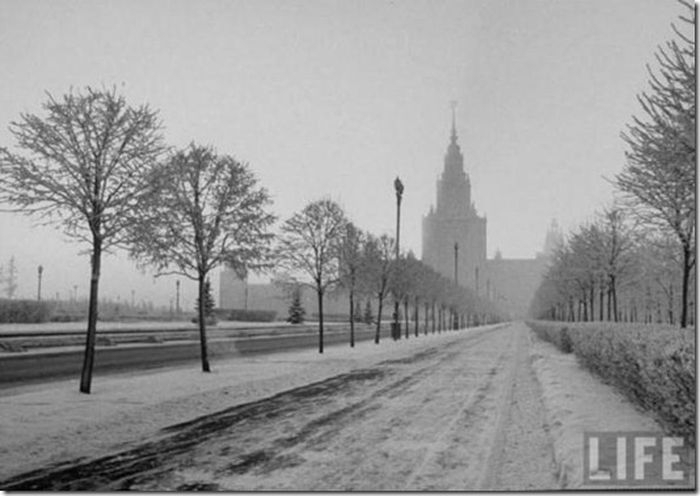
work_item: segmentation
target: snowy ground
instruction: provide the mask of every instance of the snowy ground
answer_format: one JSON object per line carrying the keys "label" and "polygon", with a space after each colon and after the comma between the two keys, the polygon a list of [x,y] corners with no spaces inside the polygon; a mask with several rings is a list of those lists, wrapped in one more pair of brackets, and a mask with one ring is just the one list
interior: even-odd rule
{"label": "snowy ground", "polygon": [[[618,417],[620,428],[639,428],[614,392],[559,356],[559,351],[535,341],[525,324],[511,324],[381,343],[360,342],[353,351],[347,345],[329,347],[324,355],[305,350],[215,362],[213,374],[204,374],[191,367],[97,379],[91,396],[78,394],[76,380],[2,391],[0,407],[0,488],[179,490],[389,490],[552,489],[575,486],[575,466],[583,443],[572,441],[571,429],[581,429],[580,418],[571,412],[566,390],[594,391],[598,402],[612,401],[605,413]],[[576,407],[585,412],[586,401]]]}

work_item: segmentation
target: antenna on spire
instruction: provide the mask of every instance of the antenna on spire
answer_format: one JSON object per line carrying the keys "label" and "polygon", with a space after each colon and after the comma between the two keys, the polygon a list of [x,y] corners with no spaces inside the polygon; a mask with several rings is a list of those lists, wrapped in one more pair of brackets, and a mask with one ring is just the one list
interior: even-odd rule
{"label": "antenna on spire", "polygon": [[450,101],[450,105],[452,112],[452,140],[455,141],[456,139],[456,112],[457,102],[456,100],[452,100]]}

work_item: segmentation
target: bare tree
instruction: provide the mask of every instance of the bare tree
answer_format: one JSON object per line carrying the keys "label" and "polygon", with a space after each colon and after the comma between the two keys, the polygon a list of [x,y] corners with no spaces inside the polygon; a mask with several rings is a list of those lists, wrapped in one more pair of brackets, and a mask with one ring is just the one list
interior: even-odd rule
{"label": "bare tree", "polygon": [[390,280],[392,273],[395,248],[395,240],[388,235],[384,234],[378,238],[371,235],[368,236],[364,244],[363,249],[362,261],[360,270],[363,287],[369,292],[374,294],[377,298],[378,304],[375,339],[375,344],[379,344],[380,340],[381,322],[384,300],[389,292]]}
{"label": "bare tree", "polygon": [[[696,78],[695,73],[695,46],[692,34],[686,37],[674,24],[673,27],[679,41],[673,40],[658,48],[655,58],[659,66],[656,73],[648,66],[651,90],[638,96],[645,118],[634,117],[621,136],[629,147],[626,167],[616,178],[616,186],[629,197],[640,217],[649,223],[671,231],[681,246],[682,254],[682,269],[681,328],[687,325],[688,292],[691,272],[695,264],[695,227],[696,157],[695,138],[696,132],[695,111]],[[692,27],[695,21],[694,5],[689,2],[680,1],[688,10],[688,17],[680,16],[681,20]]]}
{"label": "bare tree", "polygon": [[346,225],[339,251],[340,261],[340,286],[348,292],[349,302],[350,340],[350,346],[354,348],[355,340],[354,332],[355,316],[355,296],[357,291],[358,281],[358,273],[361,261],[361,250],[365,234],[349,221]]}
{"label": "bare tree", "polygon": [[314,289],[317,293],[319,320],[319,353],[323,353],[324,344],[323,299],[326,292],[340,282],[340,249],[346,228],[347,221],[341,206],[329,199],[322,199],[309,204],[286,221],[283,225],[277,249],[277,257],[282,267],[289,271],[289,278]]}
{"label": "bare tree", "polygon": [[[248,270],[264,269],[269,261],[269,246],[272,236],[268,231],[275,218],[265,210],[271,202],[265,189],[258,187],[258,181],[248,166],[227,155],[218,155],[213,148],[192,144],[185,150],[176,152],[170,159],[151,173],[151,194],[132,230],[132,256],[144,264],[155,266],[159,274],[179,274],[198,282],[199,303],[205,301],[205,286],[208,274],[216,267],[227,265],[241,274]],[[210,371],[207,351],[205,305],[198,304],[198,315],[202,368],[205,373]]]}
{"label": "bare tree", "polygon": [[10,131],[25,154],[21,155],[0,148],[0,200],[13,206],[12,210],[34,215],[46,222],[61,221],[67,236],[89,244],[92,253],[88,326],[80,389],[84,393],[90,392],[93,365],[98,305],[98,288],[102,253],[125,242],[126,227],[132,223],[133,213],[138,210],[147,189],[146,174],[165,149],[161,135],[161,126],[156,113],[147,106],[130,107],[115,89],[98,91],[88,88],[83,92],[70,92],[58,100],[49,94],[43,107],[47,114],[44,118],[26,113],[10,125]]}

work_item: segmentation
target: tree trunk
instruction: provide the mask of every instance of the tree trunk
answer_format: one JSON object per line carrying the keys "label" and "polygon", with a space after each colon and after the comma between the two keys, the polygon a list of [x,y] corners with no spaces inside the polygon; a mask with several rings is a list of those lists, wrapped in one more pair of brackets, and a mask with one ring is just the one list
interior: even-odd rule
{"label": "tree trunk", "polygon": [[424,315],[425,325],[424,334],[428,336],[429,328],[429,305],[426,301],[424,304]]}
{"label": "tree trunk", "polygon": [[617,322],[619,321],[618,304],[617,300],[616,287],[616,279],[614,275],[610,275],[610,287],[612,302],[614,321]]}
{"label": "tree trunk", "polygon": [[569,297],[569,321],[573,321],[572,322],[575,320],[575,316],[574,305],[573,297]]}
{"label": "tree trunk", "polygon": [[405,328],[406,326],[405,333],[405,338],[408,339],[409,337],[410,332],[409,327],[409,322],[408,303],[408,299],[404,299],[404,314]]}
{"label": "tree trunk", "polygon": [[414,331],[415,337],[419,337],[419,301],[417,300],[415,301],[414,310]]}
{"label": "tree trunk", "polygon": [[89,394],[91,390],[91,385],[96,337],[96,326],[98,310],[98,291],[101,263],[102,241],[99,237],[93,235],[93,252],[91,262],[91,274],[89,304],[88,323],[84,358],[81,376],[80,389],[81,393]]}
{"label": "tree trunk", "polygon": [[431,312],[432,330],[432,334],[435,334],[436,330],[436,322],[435,307],[435,303],[433,302],[431,306]]}
{"label": "tree trunk", "polygon": [[200,339],[200,343],[202,367],[203,372],[210,372],[210,367],[208,359],[208,353],[206,336],[205,293],[205,283],[206,273],[200,273],[198,280],[198,291],[199,297],[198,312]]}
{"label": "tree trunk", "polygon": [[595,301],[595,285],[592,281],[591,286],[589,292],[589,297],[590,317],[590,321],[594,321],[595,319],[595,307],[594,309]]}
{"label": "tree trunk", "polygon": [[604,320],[604,286],[602,282],[599,288],[599,320],[602,321]]}
{"label": "tree trunk", "polygon": [[318,305],[319,321],[319,353],[323,353],[324,349],[324,342],[323,335],[324,331],[323,322],[323,289],[317,288]]}
{"label": "tree trunk", "polygon": [[582,304],[581,300],[578,300],[577,305],[577,316],[576,320],[580,322],[581,320],[582,308]]}
{"label": "tree trunk", "polygon": [[687,327],[688,321],[688,302],[689,284],[690,274],[692,269],[691,258],[692,254],[689,246],[683,246],[683,262],[682,285],[681,310],[680,327],[683,328]]}
{"label": "tree trunk", "polygon": [[673,310],[675,297],[674,292],[674,286],[672,281],[669,285],[668,300],[668,317],[670,325],[674,325],[674,314]]}
{"label": "tree trunk", "polygon": [[375,340],[375,344],[379,344],[380,340],[380,333],[381,323],[383,304],[383,298],[382,294],[378,294],[378,314],[376,326]]}
{"label": "tree trunk", "polygon": [[354,347],[355,343],[354,334],[354,323],[355,319],[354,310],[354,292],[351,287],[349,294],[350,310],[350,347]]}

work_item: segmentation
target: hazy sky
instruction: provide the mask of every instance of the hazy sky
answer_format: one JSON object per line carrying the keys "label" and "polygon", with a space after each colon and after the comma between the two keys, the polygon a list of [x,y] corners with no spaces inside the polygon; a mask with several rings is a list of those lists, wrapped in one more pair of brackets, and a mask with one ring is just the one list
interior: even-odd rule
{"label": "hazy sky", "polygon": [[[15,146],[6,126],[24,111],[39,113],[46,91],[58,96],[72,87],[116,85],[132,104],[148,103],[162,114],[167,142],[181,147],[193,140],[248,162],[274,198],[274,211],[283,221],[310,200],[328,196],[338,201],[358,225],[377,234],[394,230],[393,178],[399,174],[405,186],[402,214],[402,246],[421,254],[421,217],[435,200],[435,188],[449,137],[449,100],[458,100],[457,127],[476,207],[488,220],[488,254],[500,248],[505,258],[531,257],[541,248],[549,221],[556,217],[565,228],[573,227],[610,199],[612,188],[604,181],[622,168],[624,148],[618,134],[638,107],[634,96],[646,87],[645,63],[651,62],[654,48],[672,35],[670,24],[682,10],[674,0],[484,0],[444,1],[208,0],[68,1],[0,0],[0,64],[4,79],[0,96],[0,146]],[[35,297],[37,265],[45,266],[43,292],[46,298],[78,286],[79,297],[87,294],[89,257],[77,255],[81,248],[52,228],[36,227],[22,215],[0,213],[0,265],[14,255],[20,272],[19,296]],[[174,278],[153,279],[139,273],[124,255],[104,259],[100,291],[104,297],[143,298],[165,305],[174,297]],[[191,306],[194,282],[184,284],[185,306]]]}

